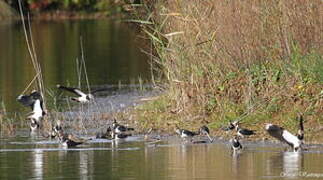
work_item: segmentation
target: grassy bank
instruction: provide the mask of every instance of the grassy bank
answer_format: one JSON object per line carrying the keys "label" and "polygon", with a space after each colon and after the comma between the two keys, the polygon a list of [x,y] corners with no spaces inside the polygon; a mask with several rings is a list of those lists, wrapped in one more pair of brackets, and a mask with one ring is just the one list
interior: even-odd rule
{"label": "grassy bank", "polygon": [[214,134],[228,136],[232,135],[221,132],[220,127],[230,121],[240,119],[244,127],[257,130],[258,138],[268,137],[263,129],[266,122],[276,123],[296,133],[298,123],[296,117],[297,113],[303,113],[305,118],[306,140],[313,142],[323,142],[323,94],[322,21],[322,4],[321,0],[307,1],[206,1],[202,0],[190,1],[179,0],[175,1],[164,0],[162,1],[146,1],[142,9],[146,15],[140,17],[144,30],[151,38],[154,51],[152,58],[159,69],[159,78],[166,86],[164,94],[128,113],[135,114],[132,118],[134,122],[144,129],[152,127],[172,132],[175,125],[194,130],[203,124],[208,124]]}

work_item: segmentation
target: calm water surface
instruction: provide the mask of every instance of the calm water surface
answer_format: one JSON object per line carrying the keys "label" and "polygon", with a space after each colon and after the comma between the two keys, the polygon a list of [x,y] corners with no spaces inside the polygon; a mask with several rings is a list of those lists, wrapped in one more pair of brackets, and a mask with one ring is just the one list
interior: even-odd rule
{"label": "calm water surface", "polygon": [[323,179],[323,153],[314,147],[310,150],[302,153],[284,152],[284,147],[259,143],[244,142],[245,149],[238,153],[233,153],[226,142],[218,140],[211,144],[185,144],[175,137],[171,137],[160,142],[155,146],[144,141],[142,136],[134,136],[124,141],[92,140],[78,148],[68,149],[61,148],[55,140],[39,139],[34,139],[27,137],[23,137],[11,139],[2,139],[0,149],[0,179],[58,179],[62,178],[73,179],[185,179],[240,179],[245,180],[256,179]]}
{"label": "calm water surface", "polygon": [[[84,53],[90,85],[94,86],[120,84],[138,84],[139,78],[148,81],[150,78],[150,66],[147,60],[147,56],[142,53],[140,48],[144,48],[144,43],[143,39],[139,37],[134,27],[130,27],[118,20],[74,20],[68,21],[32,21],[31,26],[34,41],[38,58],[42,68],[46,90],[47,89],[51,90],[56,89],[56,84],[69,84],[73,86],[78,86],[76,59],[81,59],[80,36],[83,39]],[[21,106],[15,100],[17,96],[21,93],[34,77],[35,73],[29,56],[21,23],[20,21],[14,21],[10,23],[0,23],[0,102],[4,102],[7,111],[12,112],[21,110]],[[84,75],[83,77],[83,86],[86,86]]]}
{"label": "calm water surface", "polygon": [[[217,140],[211,144],[184,144],[176,137],[163,138],[157,145],[147,144],[140,135],[131,137],[124,141],[92,140],[77,148],[71,149],[62,149],[56,140],[52,140],[36,137],[30,137],[27,131],[19,131],[15,137],[0,137],[0,179],[137,179],[144,180],[173,179],[215,179],[224,180],[229,179],[246,180],[269,179],[323,179],[323,147],[310,146],[309,151],[298,153],[286,152],[283,146],[272,144],[243,142],[245,149],[239,153],[232,153],[226,141]],[[76,58],[81,58],[80,41],[80,35],[83,39],[84,51],[90,83],[95,86],[116,84],[120,82],[124,84],[137,84],[139,77],[145,80],[150,80],[149,64],[146,57],[139,51],[143,44],[142,40],[138,39],[134,30],[117,21],[101,20],[86,20],[82,21],[36,21],[32,22],[33,35],[39,60],[43,71],[46,88],[50,91],[59,83],[77,85]],[[15,101],[15,100],[35,75],[30,61],[20,22],[0,24],[0,99],[4,104],[9,112],[16,112],[24,108]],[[119,104],[125,107],[136,99],[132,93],[98,98],[96,109],[91,108],[95,112],[101,111],[105,112],[109,111],[105,102],[109,102],[111,106]],[[73,114],[73,110],[65,113]]]}

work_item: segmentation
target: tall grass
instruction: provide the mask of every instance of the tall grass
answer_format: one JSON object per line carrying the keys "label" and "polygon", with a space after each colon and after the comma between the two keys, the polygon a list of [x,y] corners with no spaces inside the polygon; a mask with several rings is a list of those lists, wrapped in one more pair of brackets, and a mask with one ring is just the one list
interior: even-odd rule
{"label": "tall grass", "polygon": [[[36,86],[42,97],[44,97],[44,95],[45,89],[43,80],[41,67],[39,63],[33,40],[33,36],[31,27],[30,22],[30,17],[28,13],[27,18],[27,20],[28,24],[25,24],[25,17],[23,11],[21,0],[18,0],[19,4],[19,8],[22,24],[23,26],[24,34],[28,50],[34,69],[36,73],[35,77],[32,81],[31,84],[33,83],[36,78]],[[46,100],[47,99],[43,98],[43,106],[45,110],[46,108]],[[22,94],[30,87],[29,84]],[[30,31],[27,31],[27,27],[28,29]]]}
{"label": "tall grass", "polygon": [[319,119],[322,124],[322,101],[321,97],[323,68],[322,63],[322,33],[323,29],[322,4],[321,0],[305,1],[224,1],[217,0],[211,1],[198,0],[194,1],[176,1],[164,0],[162,1],[145,1],[145,8],[146,16],[141,18],[144,23],[144,30],[150,37],[159,58],[155,63],[161,67],[161,72],[168,85],[168,93],[166,97],[170,102],[167,106],[166,113],[172,112],[176,114],[172,118],[189,125],[188,121],[189,117],[199,116],[200,123],[206,121],[217,126],[225,121],[244,117],[247,122],[281,120],[292,117],[298,112],[303,112],[307,114],[309,119]]}

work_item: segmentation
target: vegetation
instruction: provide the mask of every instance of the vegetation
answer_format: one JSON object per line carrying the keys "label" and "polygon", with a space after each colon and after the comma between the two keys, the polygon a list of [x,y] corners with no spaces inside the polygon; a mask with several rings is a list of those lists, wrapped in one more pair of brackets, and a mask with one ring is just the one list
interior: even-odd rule
{"label": "vegetation", "polygon": [[0,1],[0,19],[2,19],[14,16],[16,15],[13,9],[4,2],[2,1]]}
{"label": "vegetation", "polygon": [[144,29],[150,37],[155,51],[152,57],[160,68],[161,77],[166,83],[165,94],[150,102],[136,108],[134,121],[145,127],[154,127],[172,130],[175,124],[191,129],[195,129],[202,124],[208,124],[216,134],[222,134],[218,129],[229,121],[236,120],[241,120],[244,126],[258,130],[258,134],[266,134],[262,131],[265,122],[277,123],[289,129],[296,130],[297,126],[296,114],[301,113],[305,114],[306,138],[310,141],[317,140],[322,141],[323,137],[318,132],[322,131],[323,115],[323,75],[322,44],[322,4],[321,0],[305,1],[206,1],[202,0],[190,1],[175,1],[164,0],[160,1],[146,1],[142,9],[145,15],[139,17]]}
{"label": "vegetation", "polygon": [[[119,13],[123,11],[127,11],[132,10],[132,4],[137,3],[136,1],[128,1],[112,0],[114,1],[108,0],[21,0],[25,11],[31,12],[34,15],[42,15],[40,17],[53,17],[57,18],[62,17],[84,17],[81,15],[89,15],[86,17],[100,17],[108,15],[111,15]],[[18,0],[4,0],[4,1],[19,12]],[[88,16],[91,14],[92,16]]]}

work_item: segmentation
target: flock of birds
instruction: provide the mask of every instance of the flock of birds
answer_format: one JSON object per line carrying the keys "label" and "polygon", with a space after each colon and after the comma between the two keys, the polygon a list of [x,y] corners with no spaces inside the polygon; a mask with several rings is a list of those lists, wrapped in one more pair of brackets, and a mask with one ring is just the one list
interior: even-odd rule
{"label": "flock of birds", "polygon": [[[292,148],[294,152],[298,152],[299,151],[303,148],[302,146],[304,143],[304,134],[303,117],[300,113],[297,118],[299,122],[299,129],[296,135],[294,135],[284,128],[277,125],[271,124],[269,123],[265,124],[265,129],[269,135],[287,144]],[[243,147],[239,140],[242,138],[250,136],[256,134],[254,130],[250,130],[245,128],[241,128],[239,124],[241,122],[237,121],[232,122],[230,121],[227,127],[222,128],[222,130],[227,131],[235,130],[236,131],[236,135],[231,139],[230,140],[231,148],[235,151],[241,150]],[[175,132],[183,138],[191,138],[197,135],[201,135],[202,134],[207,135],[211,143],[213,140],[209,135],[210,131],[208,127],[204,125],[200,128],[198,132],[188,131],[190,130],[181,129],[177,127],[175,128]]]}
{"label": "flock of birds", "polygon": [[[31,132],[37,132],[41,127],[41,121],[43,117],[47,114],[43,107],[43,99],[40,93],[34,90],[28,95],[22,95],[18,96],[17,100],[25,106],[29,107],[33,110],[27,117],[28,120],[30,120],[30,128]],[[299,121],[299,129],[297,135],[294,135],[282,127],[272,124],[266,124],[265,129],[271,136],[287,144],[296,152],[302,149],[302,145],[304,144],[304,136],[303,117],[300,113],[297,118]],[[73,147],[83,143],[87,141],[87,140],[77,138],[71,134],[65,133],[62,127],[61,121],[59,119],[52,128],[51,132],[45,137],[58,138],[61,144],[65,147]],[[119,139],[123,139],[132,136],[130,132],[135,130],[133,128],[127,127],[118,123],[116,119],[114,119],[113,123],[109,126],[105,132],[101,132],[96,135],[96,138]],[[242,138],[257,134],[255,132],[255,131],[240,127],[240,122],[236,121],[232,122],[230,121],[227,127],[223,128],[223,130],[228,131],[235,130],[236,134],[230,141],[231,146],[234,151],[241,150],[242,146],[239,140]],[[67,91],[75,94],[78,97],[72,97],[71,100],[81,103],[87,103],[94,99],[93,93],[101,90],[93,91],[91,95],[86,93],[77,88],[68,87],[60,85],[56,85],[58,89]],[[197,132],[190,131],[185,129],[181,129],[177,126],[175,127],[175,131],[180,137],[184,139],[188,139],[192,140],[192,137],[199,135],[206,135],[211,143],[213,140],[210,136],[210,131],[207,126],[203,125]]]}
{"label": "flock of birds", "polygon": [[[37,132],[41,129],[43,117],[47,114],[43,107],[43,99],[40,93],[34,90],[30,94],[18,96],[17,101],[26,106],[31,108],[33,110],[29,114],[26,119],[30,121],[30,131],[33,133]],[[61,121],[57,120],[55,125],[51,127],[51,132],[47,133],[48,134],[42,133],[43,137],[58,138],[63,147],[74,147],[83,143],[91,139],[84,139],[78,138],[71,134],[66,133],[63,129]],[[128,132],[135,130],[134,129],[121,125],[114,119],[112,125],[107,128],[106,132],[102,133],[98,133],[96,136],[97,138],[118,139],[122,139],[132,135]],[[84,92],[77,88],[68,87],[60,85],[57,85],[57,88],[63,90],[74,93],[77,97],[72,97],[71,100],[81,103],[87,103],[94,99],[93,93],[103,90],[101,89],[96,91],[92,91],[92,94],[88,94]]]}

